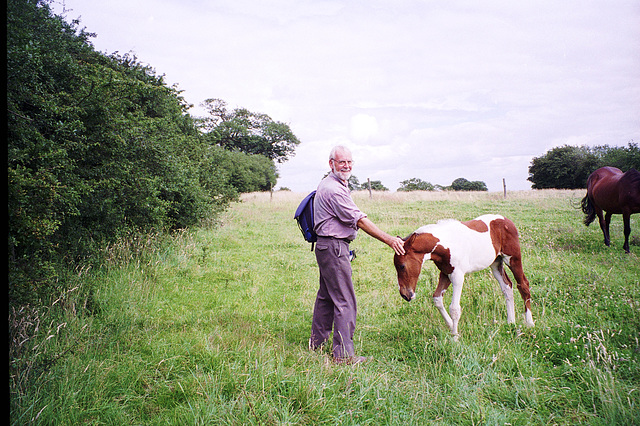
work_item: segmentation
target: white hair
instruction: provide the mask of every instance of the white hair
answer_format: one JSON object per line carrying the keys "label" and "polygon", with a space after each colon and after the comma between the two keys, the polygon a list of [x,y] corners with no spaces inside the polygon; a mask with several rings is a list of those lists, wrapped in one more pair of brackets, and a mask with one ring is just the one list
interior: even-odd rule
{"label": "white hair", "polygon": [[338,151],[341,151],[345,153],[351,154],[351,152],[347,147],[340,145],[338,145],[333,148],[330,153],[329,158],[331,160],[335,159],[335,156]]}

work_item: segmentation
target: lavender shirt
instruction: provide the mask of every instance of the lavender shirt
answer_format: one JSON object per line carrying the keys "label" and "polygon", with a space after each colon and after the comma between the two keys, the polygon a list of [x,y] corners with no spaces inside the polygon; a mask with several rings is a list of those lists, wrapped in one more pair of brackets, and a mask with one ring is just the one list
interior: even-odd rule
{"label": "lavender shirt", "polygon": [[352,240],[356,238],[358,228],[357,224],[359,220],[368,216],[360,211],[351,197],[349,188],[347,183],[338,178],[334,173],[330,173],[327,177],[322,180],[319,185],[315,196],[314,207],[314,219],[315,225],[314,229],[318,236],[333,237],[343,239]]}

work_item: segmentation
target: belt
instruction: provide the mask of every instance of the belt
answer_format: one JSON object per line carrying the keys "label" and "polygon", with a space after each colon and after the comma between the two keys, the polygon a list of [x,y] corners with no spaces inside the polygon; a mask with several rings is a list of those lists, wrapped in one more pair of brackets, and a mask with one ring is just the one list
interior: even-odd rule
{"label": "belt", "polygon": [[319,238],[324,238],[337,240],[345,242],[348,244],[353,241],[347,238],[341,238],[330,236],[322,236],[318,235]]}

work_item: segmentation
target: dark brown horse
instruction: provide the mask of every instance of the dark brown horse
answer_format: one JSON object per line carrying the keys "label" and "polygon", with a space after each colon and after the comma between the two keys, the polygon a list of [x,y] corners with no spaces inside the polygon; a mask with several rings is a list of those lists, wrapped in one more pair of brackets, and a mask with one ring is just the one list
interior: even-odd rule
{"label": "dark brown horse", "polygon": [[587,183],[587,194],[581,201],[582,210],[586,216],[584,222],[587,226],[598,217],[600,226],[603,232],[605,245],[610,246],[609,224],[612,214],[623,214],[625,241],[623,247],[625,252],[629,253],[630,218],[631,214],[640,213],[640,172],[632,168],[624,174],[620,169],[613,167],[603,167],[593,172],[589,177]]}

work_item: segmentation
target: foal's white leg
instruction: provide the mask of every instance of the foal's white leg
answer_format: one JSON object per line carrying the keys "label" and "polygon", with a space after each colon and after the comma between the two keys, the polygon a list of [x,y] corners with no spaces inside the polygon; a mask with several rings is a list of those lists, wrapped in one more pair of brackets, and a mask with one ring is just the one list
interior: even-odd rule
{"label": "foal's white leg", "polygon": [[498,258],[490,267],[494,276],[499,283],[502,291],[505,298],[507,313],[507,323],[515,323],[515,311],[514,304],[513,287],[509,283],[505,281],[503,274],[504,270],[502,266],[502,259]]}
{"label": "foal's white leg", "polygon": [[445,321],[449,329],[452,330],[453,328],[453,322],[451,318],[444,307],[443,298],[444,292],[447,290],[451,283],[451,281],[448,275],[441,271],[440,273],[437,287],[433,295],[433,300],[434,304],[438,310]]}
{"label": "foal's white leg", "polygon": [[458,323],[460,319],[461,315],[461,307],[460,303],[462,290],[463,287],[464,275],[463,273],[457,273],[455,272],[449,276],[451,280],[453,289],[452,290],[452,300],[449,309],[450,316],[451,320],[450,329],[454,339],[456,342],[458,339]]}
{"label": "foal's white leg", "polygon": [[433,302],[445,321],[449,329],[452,330],[453,328],[453,324],[452,319],[449,315],[444,307],[443,298],[442,294],[441,296],[433,297]]}

